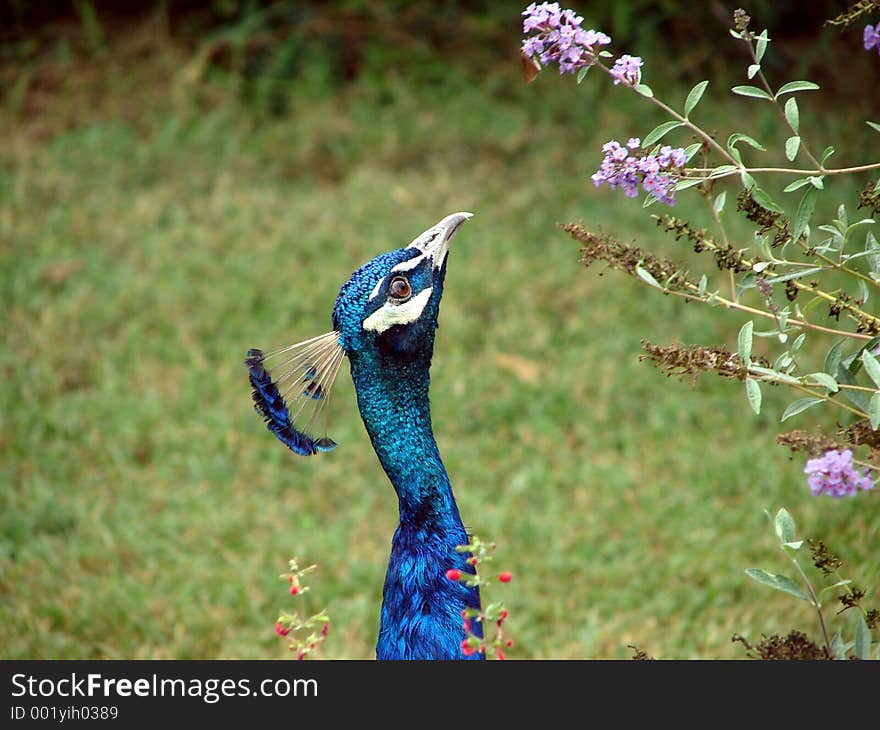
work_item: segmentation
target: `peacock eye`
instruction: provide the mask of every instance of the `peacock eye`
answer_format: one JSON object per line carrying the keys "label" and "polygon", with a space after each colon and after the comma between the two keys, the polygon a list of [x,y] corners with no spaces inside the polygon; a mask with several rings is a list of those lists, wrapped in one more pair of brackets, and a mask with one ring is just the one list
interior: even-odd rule
{"label": "peacock eye", "polygon": [[389,285],[388,294],[392,299],[402,302],[410,297],[412,293],[412,289],[410,283],[406,278],[398,276],[393,279]]}

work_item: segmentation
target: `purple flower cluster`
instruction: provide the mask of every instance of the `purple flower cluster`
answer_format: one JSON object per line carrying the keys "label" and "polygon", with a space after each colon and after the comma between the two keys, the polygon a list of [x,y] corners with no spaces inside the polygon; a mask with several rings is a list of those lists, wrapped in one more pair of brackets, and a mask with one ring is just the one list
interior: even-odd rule
{"label": "purple flower cluster", "polygon": [[833,497],[851,496],[856,494],[858,490],[873,490],[873,479],[868,471],[863,476],[853,464],[852,451],[848,449],[843,451],[829,450],[821,457],[808,460],[804,470],[808,477],[808,483],[814,496],[818,496],[823,493]]}
{"label": "purple flower cluster", "polygon": [[523,41],[522,53],[531,58],[537,56],[541,64],[545,66],[555,62],[559,65],[559,74],[575,72],[579,68],[594,65],[599,47],[610,44],[611,38],[605,34],[591,29],[585,30],[581,28],[583,18],[570,9],[561,9],[558,3],[543,2],[530,4],[522,14],[525,18],[522,31],[526,34],[537,32]]}
{"label": "purple flower cluster", "polygon": [[614,140],[607,142],[602,149],[605,155],[599,169],[591,178],[596,186],[606,183],[613,189],[621,187],[627,197],[637,197],[639,182],[645,191],[651,193],[660,201],[670,206],[674,205],[674,193],[675,179],[672,174],[683,169],[687,161],[684,149],[667,146],[661,147],[657,155],[649,154],[639,157],[634,151],[640,147],[639,138],[630,138],[625,146]]}
{"label": "purple flower cluster", "polygon": [[866,25],[863,35],[863,42],[865,50],[870,50],[875,47],[880,55],[880,22],[876,25],[878,26]]}
{"label": "purple flower cluster", "polygon": [[624,54],[616,60],[610,72],[614,80],[615,85],[622,83],[628,86],[633,86],[638,83],[640,76],[640,68],[643,64],[643,60],[639,57],[634,57],[628,54]]}

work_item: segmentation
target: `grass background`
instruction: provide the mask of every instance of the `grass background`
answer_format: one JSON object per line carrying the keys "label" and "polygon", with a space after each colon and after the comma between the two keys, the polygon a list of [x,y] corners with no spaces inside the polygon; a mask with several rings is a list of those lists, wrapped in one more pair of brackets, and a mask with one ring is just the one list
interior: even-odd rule
{"label": "grass background", "polygon": [[[667,379],[639,359],[641,339],[734,345],[743,317],[664,298],[628,279],[579,266],[577,246],[556,224],[578,220],[711,271],[711,262],[699,260],[659,233],[639,203],[588,183],[606,139],[643,135],[663,118],[596,76],[579,86],[550,72],[528,87],[518,77],[516,7],[510,12],[514,52],[487,63],[478,51],[411,67],[373,58],[368,71],[342,83],[320,52],[300,59],[296,76],[264,89],[172,38],[153,20],[115,32],[80,21],[73,31],[89,48],[58,44],[9,72],[0,139],[0,288],[5,346],[0,354],[0,653],[5,658],[272,658],[288,656],[271,625],[291,600],[278,576],[292,555],[321,564],[301,610],[329,609],[334,625],[321,657],[372,657],[384,571],[397,516],[394,496],[363,432],[345,367],[336,386],[330,433],[341,446],[328,456],[295,458],[267,433],[252,410],[242,359],[250,346],[272,349],[325,332],[338,288],[357,266],[381,251],[399,246],[452,210],[474,211],[452,252],[432,372],[433,423],[467,526],[498,544],[497,565],[514,573],[514,582],[486,594],[508,605],[516,658],[627,658],[634,643],[658,658],[738,658],[744,654],[730,636],[817,629],[809,607],[748,580],[744,567],[785,568],[762,511],[787,506],[806,535],[822,538],[846,560],[845,574],[873,590],[879,574],[877,499],[813,500],[798,461],[773,443],[789,393],[767,388],[761,416],[749,412],[742,384],[705,378],[693,385]],[[699,110],[707,128],[752,133],[779,148],[785,133],[753,100],[732,100],[720,84],[711,86]],[[818,148],[841,138],[841,164],[863,162],[859,112],[803,98],[802,117]],[[695,79],[676,78],[648,57],[645,71],[662,97],[679,104]],[[684,194],[674,212],[703,226],[709,222],[698,196]],[[833,201],[856,201],[855,185],[839,181]],[[731,213],[731,229],[746,241],[749,229]],[[810,411],[795,426],[820,422]]]}

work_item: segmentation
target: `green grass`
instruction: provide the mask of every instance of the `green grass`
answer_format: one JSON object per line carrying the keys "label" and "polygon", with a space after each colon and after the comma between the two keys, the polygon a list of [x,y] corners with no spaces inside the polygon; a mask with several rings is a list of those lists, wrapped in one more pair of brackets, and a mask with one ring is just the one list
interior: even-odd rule
{"label": "green grass", "polygon": [[[27,146],[14,134],[1,141],[0,284],[5,309],[0,396],[3,489],[0,495],[0,649],[3,658],[277,658],[288,654],[271,629],[279,609],[292,606],[279,575],[292,555],[321,564],[303,609],[328,608],[334,625],[321,657],[371,658],[396,503],[362,428],[347,373],[343,371],[334,398],[331,434],[341,445],[333,454],[296,458],[269,435],[252,409],[242,360],[248,347],[274,348],[325,332],[337,289],[365,259],[402,244],[450,211],[474,211],[452,252],[432,372],[433,421],[466,525],[497,544],[497,564],[515,574],[511,585],[491,591],[509,606],[515,658],[625,658],[632,642],[659,658],[741,658],[730,636],[817,629],[808,606],[751,582],[742,571],[751,566],[785,569],[761,510],[787,506],[806,534],[823,538],[846,559],[846,574],[873,588],[879,574],[877,499],[812,500],[797,461],[773,443],[788,393],[767,389],[762,416],[750,414],[741,383],[703,379],[694,386],[669,380],[641,361],[639,339],[734,344],[742,317],[662,297],[618,275],[580,267],[577,246],[556,224],[581,219],[653,250],[679,254],[636,203],[589,184],[603,140],[645,132],[659,120],[594,78],[580,87],[549,74],[528,88],[504,70],[476,81],[453,67],[445,81],[427,86],[412,76],[367,77],[333,96],[308,77],[292,89],[293,106],[283,119],[263,120],[214,84],[210,104],[182,99],[162,80],[119,102],[126,114],[92,113],[63,93],[44,114],[76,122]],[[705,211],[685,198],[675,211],[705,224]],[[704,112],[723,126],[732,111],[717,101]]]}

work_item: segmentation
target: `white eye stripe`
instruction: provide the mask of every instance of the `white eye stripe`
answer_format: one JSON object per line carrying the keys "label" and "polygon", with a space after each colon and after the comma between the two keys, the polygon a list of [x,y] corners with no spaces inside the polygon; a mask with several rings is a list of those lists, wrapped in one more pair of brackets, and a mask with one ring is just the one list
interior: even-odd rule
{"label": "white eye stripe", "polygon": [[423,290],[402,304],[387,303],[373,313],[363,321],[362,326],[364,330],[381,333],[393,326],[409,324],[417,320],[421,315],[432,294],[432,287]]}
{"label": "white eye stripe", "polygon": [[423,254],[402,262],[394,266],[391,270],[392,273],[409,271],[417,267],[425,258],[426,254]]}
{"label": "white eye stripe", "polygon": [[386,277],[382,277],[376,284],[373,289],[369,296],[368,300],[371,301],[375,299],[379,294]]}

